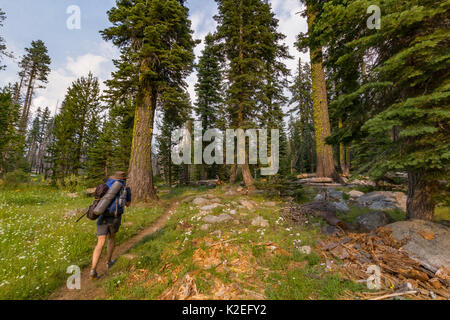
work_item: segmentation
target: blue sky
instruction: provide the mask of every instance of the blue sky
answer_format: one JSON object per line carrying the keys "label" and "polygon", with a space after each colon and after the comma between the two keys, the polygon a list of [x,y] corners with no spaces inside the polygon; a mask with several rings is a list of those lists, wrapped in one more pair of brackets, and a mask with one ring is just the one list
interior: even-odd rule
{"label": "blue sky", "polygon": [[[13,51],[16,59],[4,59],[8,69],[0,73],[0,86],[17,80],[17,61],[24,52],[24,48],[29,46],[32,40],[42,39],[46,44],[52,61],[49,82],[46,89],[37,90],[33,104],[33,108],[49,106],[53,111],[57,103],[63,100],[68,86],[77,78],[86,75],[90,70],[103,81],[109,79],[111,73],[114,69],[112,59],[118,57],[118,50],[110,43],[104,42],[100,36],[99,31],[109,26],[106,12],[115,5],[115,0],[0,0],[0,8],[6,13],[7,17],[3,27],[0,31],[7,43],[9,51]],[[289,45],[291,52],[296,58],[300,56],[293,46],[297,33],[306,31],[306,21],[296,13],[302,10],[299,0],[269,0],[280,22],[279,30],[287,36],[285,42]],[[216,26],[213,16],[217,11],[215,0],[187,0],[196,39],[203,39],[208,32],[213,32]],[[77,5],[81,10],[81,30],[69,30],[65,24],[70,15],[66,13],[67,8],[72,5]],[[190,93],[194,102],[195,98],[193,87],[197,77],[193,73],[188,79]],[[296,59],[286,62],[290,68],[295,69],[297,63]],[[203,47],[203,43],[196,48],[195,53],[199,55]],[[301,55],[304,61],[310,60],[307,55]]]}

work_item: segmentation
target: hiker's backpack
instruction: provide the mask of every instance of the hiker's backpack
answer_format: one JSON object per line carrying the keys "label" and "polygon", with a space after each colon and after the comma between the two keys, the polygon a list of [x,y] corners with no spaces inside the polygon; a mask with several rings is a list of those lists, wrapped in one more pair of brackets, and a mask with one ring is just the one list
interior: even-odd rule
{"label": "hiker's backpack", "polygon": [[87,214],[86,213],[87,218],[94,221],[98,219],[100,215],[99,215],[94,212],[98,204],[108,191],[109,187],[105,184],[101,184],[99,185],[98,185],[95,191],[94,196],[95,199],[93,203],[89,208]]}
{"label": "hiker's backpack", "polygon": [[[94,209],[94,214],[98,215],[102,215],[106,217],[118,217],[119,208],[126,206],[126,200],[127,192],[125,186],[120,182],[116,180],[111,186],[106,193],[101,199],[97,205]],[[115,208],[114,212],[107,210],[111,205],[113,203]]]}

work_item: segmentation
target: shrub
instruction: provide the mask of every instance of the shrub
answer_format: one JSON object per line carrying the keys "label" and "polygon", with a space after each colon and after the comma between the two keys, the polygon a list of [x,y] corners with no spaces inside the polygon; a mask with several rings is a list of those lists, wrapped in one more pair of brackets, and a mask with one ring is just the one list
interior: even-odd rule
{"label": "shrub", "polygon": [[79,188],[83,187],[82,178],[82,177],[76,175],[72,175],[65,177],[62,181],[58,180],[57,184],[59,188],[66,190],[70,192],[76,192]]}
{"label": "shrub", "polygon": [[14,171],[13,171],[6,174],[4,178],[4,183],[7,185],[17,185],[19,184],[28,182],[29,178],[28,174],[27,174],[23,171],[19,169]]}

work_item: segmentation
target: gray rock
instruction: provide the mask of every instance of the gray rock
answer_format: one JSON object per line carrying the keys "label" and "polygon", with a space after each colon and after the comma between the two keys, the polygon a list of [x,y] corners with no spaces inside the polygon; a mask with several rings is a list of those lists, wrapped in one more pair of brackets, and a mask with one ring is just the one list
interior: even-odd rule
{"label": "gray rock", "polygon": [[[433,222],[420,220],[413,220],[411,221],[402,221],[387,225],[386,227],[392,230],[392,234],[394,238],[401,241],[405,239],[406,243],[402,248],[413,258],[427,266],[437,270],[442,266],[450,269],[450,228]],[[432,236],[431,240],[424,239],[424,235]]]}
{"label": "gray rock", "polygon": [[337,209],[335,210],[347,212],[350,210],[345,200],[341,200],[340,202],[332,202],[332,205]]}
{"label": "gray rock", "polygon": [[219,216],[215,216],[209,215],[203,218],[203,221],[206,223],[210,224],[228,222],[226,221],[232,220],[232,217],[226,214],[222,214]]}
{"label": "gray rock", "polygon": [[326,235],[333,236],[338,235],[339,231],[339,229],[337,227],[326,224],[321,230],[322,233]]}
{"label": "gray rock", "polygon": [[379,212],[372,212],[358,216],[355,221],[356,228],[361,231],[368,232],[374,231],[380,227],[386,225],[390,222],[390,218],[386,213],[382,211],[377,211]]}
{"label": "gray rock", "polygon": [[401,210],[406,211],[406,201],[407,197],[404,193],[400,192],[382,191],[378,191],[374,192],[368,193],[359,197],[356,201],[360,206],[370,207],[371,209],[378,210],[388,210],[392,209],[397,208]]}
{"label": "gray rock", "polygon": [[376,201],[372,203],[369,207],[370,209],[375,210],[392,210],[397,208],[397,206],[393,202],[381,200],[382,201]]}
{"label": "gray rock", "polygon": [[364,195],[364,192],[362,192],[355,190],[353,190],[348,193],[351,199],[356,199]]}
{"label": "gray rock", "polygon": [[343,200],[343,193],[342,191],[338,191],[333,188],[328,188],[327,190],[327,194],[330,200],[331,199],[340,201]]}
{"label": "gray rock", "polygon": [[239,203],[245,208],[249,210],[252,210],[256,208],[256,203],[250,200],[239,200]]}
{"label": "gray rock", "polygon": [[200,229],[200,230],[205,231],[209,230],[209,229],[211,225],[209,224],[205,224],[201,226]]}
{"label": "gray rock", "polygon": [[229,196],[233,196],[237,194],[232,190],[227,190],[229,191],[225,192],[225,195]]}
{"label": "gray rock", "polygon": [[316,201],[320,201],[324,200],[325,196],[324,198],[324,194],[320,193],[318,193],[313,200]]}
{"label": "gray rock", "polygon": [[278,204],[275,202],[265,202],[264,205],[268,207],[274,207]]}
{"label": "gray rock", "polygon": [[269,225],[268,221],[263,218],[259,216],[253,219],[251,224],[254,226],[264,227],[268,227]]}
{"label": "gray rock", "polygon": [[200,197],[196,198],[192,201],[193,204],[197,206],[201,206],[204,205],[209,204],[210,201],[207,199]]}
{"label": "gray rock", "polygon": [[214,204],[211,204],[201,207],[200,208],[201,211],[210,211],[214,210],[214,209],[219,207],[223,207],[223,205],[216,203],[212,203]]}

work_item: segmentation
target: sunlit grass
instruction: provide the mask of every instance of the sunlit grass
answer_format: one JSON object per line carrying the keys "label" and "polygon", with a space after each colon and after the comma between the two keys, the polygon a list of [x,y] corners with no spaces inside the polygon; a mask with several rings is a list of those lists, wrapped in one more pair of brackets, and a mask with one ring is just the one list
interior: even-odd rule
{"label": "sunlit grass", "polygon": [[[4,188],[0,190],[0,299],[38,299],[45,298],[53,291],[65,282],[68,276],[65,272],[70,265],[86,266],[90,261],[92,250],[96,242],[96,223],[85,218],[78,223],[74,222],[91,203],[92,199],[81,195],[75,198],[68,197],[66,192],[47,186],[27,186],[17,187],[11,190]],[[133,208],[126,211],[125,220],[118,235],[118,243],[122,242],[153,221],[162,213],[163,208],[159,206],[154,206],[150,208]],[[68,215],[72,210],[76,214]]]}

